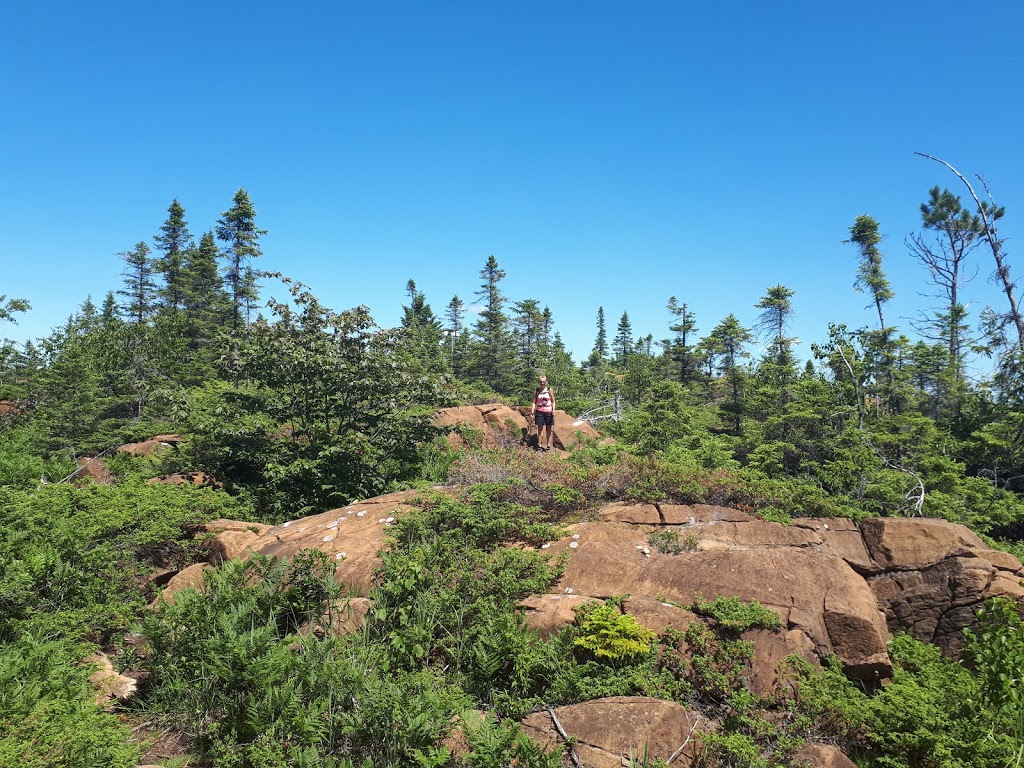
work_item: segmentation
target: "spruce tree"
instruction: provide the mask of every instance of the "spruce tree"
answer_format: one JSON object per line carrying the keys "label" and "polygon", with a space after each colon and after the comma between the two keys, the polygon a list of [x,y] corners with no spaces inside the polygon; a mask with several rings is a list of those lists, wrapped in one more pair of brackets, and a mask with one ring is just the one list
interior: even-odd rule
{"label": "spruce tree", "polygon": [[466,310],[465,304],[458,295],[454,295],[447,306],[445,313],[447,324],[445,331],[448,341],[446,346],[450,359],[450,366],[452,373],[457,377],[460,373],[461,367],[457,352],[463,348],[464,319]]}
{"label": "spruce tree", "polygon": [[884,331],[886,327],[882,308],[894,295],[882,268],[882,255],[879,245],[882,239],[877,220],[866,214],[857,217],[850,229],[850,239],[842,242],[855,244],[859,248],[861,258],[854,286],[856,290],[870,292],[879,317],[880,328]]}
{"label": "spruce tree", "polygon": [[164,307],[171,311],[176,311],[182,306],[184,298],[183,276],[182,272],[185,253],[192,238],[185,217],[185,210],[175,198],[168,208],[168,218],[162,226],[158,235],[154,238],[157,248],[163,255],[155,260],[155,269],[164,276],[164,287],[159,291]]}
{"label": "spruce tree", "polygon": [[155,266],[150,256],[150,248],[145,242],[139,242],[132,250],[119,253],[118,256],[125,261],[126,267],[122,275],[124,279],[124,288],[116,292],[127,299],[122,306],[129,320],[137,326],[141,326],[147,323],[154,313],[156,308],[157,286],[154,278],[156,271]]}
{"label": "spruce tree", "polygon": [[590,361],[591,365],[597,365],[606,360],[608,356],[608,348],[606,322],[603,306],[599,306],[596,320],[597,330],[595,341],[590,357]]}
{"label": "spruce tree", "polygon": [[406,289],[409,296],[410,305],[403,305],[403,314],[401,325],[405,332],[402,346],[427,370],[439,372],[443,366],[441,341],[443,333],[440,323],[435,316],[423,292],[419,291],[414,281],[410,279],[407,283]]}
{"label": "spruce tree", "polygon": [[708,340],[711,347],[717,352],[718,369],[726,378],[730,391],[730,401],[722,407],[723,412],[731,419],[735,434],[742,434],[743,403],[743,386],[744,376],[740,366],[740,360],[748,355],[744,348],[753,337],[749,329],[742,326],[734,315],[730,314],[713,329]]}
{"label": "spruce tree", "polygon": [[224,279],[230,293],[232,310],[231,327],[236,331],[248,309],[257,298],[257,288],[254,274],[249,263],[263,254],[258,239],[267,232],[256,227],[256,212],[246,191],[240,187],[233,199],[233,206],[222,214],[215,228],[217,239],[227,244],[224,255],[226,260]]}
{"label": "spruce tree", "polygon": [[545,318],[537,300],[533,299],[525,299],[513,303],[512,327],[515,336],[517,351],[520,359],[527,368],[536,369],[539,365],[539,355],[542,347],[545,334]]}
{"label": "spruce tree", "polygon": [[631,353],[634,351],[634,344],[632,336],[632,328],[628,312],[624,311],[618,323],[616,336],[613,341],[613,346],[615,353],[617,362],[623,364]]}
{"label": "spruce tree", "polygon": [[499,266],[495,257],[491,254],[480,274],[482,282],[476,294],[485,305],[473,329],[475,338],[473,368],[475,377],[482,380],[500,393],[506,394],[516,389],[514,365],[515,361],[508,354],[510,340],[509,319],[504,309],[506,299],[500,290],[499,283],[507,275]]}
{"label": "spruce tree", "polygon": [[697,327],[694,315],[688,308],[687,303],[680,304],[675,296],[671,296],[668,301],[667,308],[673,320],[669,325],[669,330],[675,335],[668,348],[670,358],[676,367],[678,380],[684,384],[692,380],[694,373],[694,349],[691,343],[691,335],[697,331]]}

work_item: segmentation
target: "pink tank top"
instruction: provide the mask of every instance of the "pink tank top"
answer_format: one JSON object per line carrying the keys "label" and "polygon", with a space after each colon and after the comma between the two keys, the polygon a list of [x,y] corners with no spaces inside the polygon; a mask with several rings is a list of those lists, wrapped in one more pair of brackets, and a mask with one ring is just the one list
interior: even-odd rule
{"label": "pink tank top", "polygon": [[535,397],[536,410],[540,412],[547,413],[553,412],[553,398],[549,389],[546,387],[542,390],[538,391]]}

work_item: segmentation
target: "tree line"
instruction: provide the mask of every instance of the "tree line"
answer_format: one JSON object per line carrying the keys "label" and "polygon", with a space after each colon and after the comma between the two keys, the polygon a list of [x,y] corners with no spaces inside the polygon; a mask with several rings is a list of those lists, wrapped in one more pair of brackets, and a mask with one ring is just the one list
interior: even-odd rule
{"label": "tree line", "polygon": [[[736,464],[881,513],[932,512],[962,517],[992,491],[1024,491],[1024,439],[1020,369],[1024,339],[1004,241],[996,229],[1006,210],[978,197],[967,180],[969,202],[948,189],[933,186],[920,206],[921,226],[905,243],[927,274],[936,303],[904,332],[889,318],[895,297],[886,275],[880,223],[868,214],[858,215],[842,238],[858,255],[853,287],[867,296],[878,322],[862,329],[832,323],[805,362],[798,361],[791,329],[797,297],[782,283],[767,288],[749,329],[731,312],[702,337],[697,318],[685,298],[668,297],[664,336],[636,334],[625,311],[611,334],[603,307],[597,307],[594,348],[578,365],[565,347],[550,308],[531,298],[511,299],[502,290],[506,273],[493,254],[485,260],[472,301],[480,306],[470,323],[468,303],[455,294],[439,317],[411,278],[398,327],[382,330],[364,307],[338,312],[323,306],[306,286],[257,268],[264,232],[246,190],[240,188],[213,228],[196,239],[176,198],[155,236],[122,253],[122,283],[97,306],[89,299],[45,340],[3,347],[0,373],[3,398],[24,404],[21,425],[31,418],[30,444],[40,454],[89,454],[146,431],[187,428],[193,435],[188,460],[243,488],[257,488],[267,508],[310,510],[385,489],[416,473],[418,445],[429,441],[429,414],[440,405],[500,398],[527,403],[534,374],[543,369],[558,389],[560,407],[578,413],[619,391],[628,408],[625,420],[608,428],[647,452],[688,450],[709,469]],[[1007,310],[985,309],[972,323],[964,298],[965,287],[983,269],[978,256],[987,251],[996,262],[992,277],[1005,289]],[[291,293],[287,301],[260,301],[260,280],[279,280]],[[995,376],[978,382],[971,374],[974,355],[988,355],[997,362]],[[11,319],[28,305],[4,297],[2,318]]]}

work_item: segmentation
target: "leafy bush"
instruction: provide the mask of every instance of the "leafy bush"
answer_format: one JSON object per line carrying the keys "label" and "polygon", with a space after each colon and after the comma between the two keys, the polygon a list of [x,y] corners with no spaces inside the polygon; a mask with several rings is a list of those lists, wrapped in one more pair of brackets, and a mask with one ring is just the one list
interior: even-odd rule
{"label": "leafy bush", "polygon": [[199,525],[209,519],[245,515],[236,502],[222,492],[188,486],[129,484],[114,486],[92,486],[78,490],[67,485],[46,485],[31,493],[0,488],[0,638],[11,637],[22,631],[39,631],[58,637],[104,639],[133,621],[146,604],[146,597],[137,586],[155,566],[185,566],[195,557],[193,537]]}
{"label": "leafy bush", "polygon": [[776,612],[765,608],[757,601],[744,602],[735,597],[718,596],[711,601],[700,599],[696,600],[692,607],[693,612],[711,618],[725,631],[737,634],[752,628],[775,629],[781,627],[781,621]]}
{"label": "leafy bush", "polygon": [[895,667],[892,682],[877,691],[865,691],[848,681],[834,662],[821,669],[792,661],[796,676],[791,685],[792,697],[788,705],[796,714],[796,724],[808,734],[836,741],[847,753],[865,764],[895,768],[917,768],[921,766],[948,766],[952,768],[1000,768],[1017,763],[1024,747],[1024,742],[997,713],[984,703],[981,682],[962,666],[942,657],[937,648],[899,633],[888,646]]}
{"label": "leafy bush", "polygon": [[127,730],[114,715],[102,712],[95,702],[96,692],[87,680],[91,670],[79,660],[87,653],[84,648],[71,643],[49,640],[26,634],[15,642],[0,647],[0,765],[24,768],[61,768],[66,765],[87,768],[130,768],[137,763],[139,748],[132,744]]}
{"label": "leafy bush", "polygon": [[639,624],[634,617],[620,611],[617,605],[590,603],[580,607],[577,611],[576,622],[579,628],[578,635],[574,641],[574,645],[584,649],[598,658],[613,662],[624,659],[628,659],[648,653],[655,638],[655,633]]}
{"label": "leafy bush", "polygon": [[[978,613],[980,624],[977,633],[965,628],[964,633],[966,640],[962,655],[982,682],[982,693],[985,703],[1012,716],[1018,721],[1024,722],[1024,624],[1017,603],[1005,598],[996,597],[989,600]],[[1024,731],[1017,735],[1024,739]]]}

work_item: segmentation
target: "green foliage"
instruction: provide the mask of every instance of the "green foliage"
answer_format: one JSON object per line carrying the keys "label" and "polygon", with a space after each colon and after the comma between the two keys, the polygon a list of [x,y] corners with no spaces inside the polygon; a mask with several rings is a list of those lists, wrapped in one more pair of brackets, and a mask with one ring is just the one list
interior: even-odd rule
{"label": "green foliage", "polygon": [[239,333],[234,354],[237,383],[214,383],[190,392],[183,405],[192,438],[188,445],[196,468],[203,468],[253,498],[262,514],[275,521],[310,514],[386,491],[397,482],[411,482],[420,476],[421,446],[438,434],[429,419],[441,400],[439,381],[422,375],[398,353],[399,335],[377,330],[365,307],[337,313],[325,308],[302,284],[293,284],[290,303],[269,303],[277,322],[257,321]]}
{"label": "green foliage", "polygon": [[901,634],[894,637],[888,648],[895,667],[892,682],[879,690],[866,692],[844,679],[836,664],[819,670],[798,664],[798,681],[793,683],[798,724],[825,738],[837,739],[849,754],[862,759],[864,764],[889,768],[916,768],[920,766],[948,766],[952,768],[999,768],[1016,763],[1024,743],[1010,724],[984,702],[981,682],[964,667],[942,657],[938,649]]}
{"label": "green foliage", "polygon": [[[1024,722],[1024,625],[1018,605],[1009,599],[996,597],[989,600],[978,613],[980,625],[977,634],[969,629],[964,630],[966,641],[962,654],[982,683],[982,695],[985,703],[998,710],[1003,711],[1019,722]],[[1024,730],[1018,736],[1024,739]]]}
{"label": "green foliage", "polygon": [[220,492],[188,486],[148,485],[139,482],[116,486],[92,486],[79,490],[67,485],[48,485],[31,492],[0,488],[0,639],[16,636],[20,631],[37,631],[62,637],[102,639],[131,622],[144,607],[146,598],[136,587],[156,565],[185,565],[191,562],[190,544],[196,526],[215,517],[241,517],[245,515],[231,498]]}
{"label": "green foliage", "polygon": [[27,489],[37,486],[41,481],[52,482],[64,478],[76,469],[76,464],[68,453],[59,452],[47,457],[36,454],[33,449],[34,438],[29,427],[20,427],[3,432],[0,436],[0,486]]}
{"label": "green foliage", "polygon": [[544,591],[558,575],[558,567],[538,552],[506,546],[515,541],[537,544],[559,537],[558,530],[537,520],[539,511],[487,498],[497,489],[476,488],[476,499],[463,502],[440,496],[428,499],[421,510],[399,521],[394,528],[392,547],[383,556],[382,584],[373,595],[376,604],[367,629],[368,639],[388,650],[379,662],[385,671],[441,669],[465,691],[502,711],[521,710],[523,703],[539,692],[547,662],[544,649],[536,644],[536,637],[525,629],[515,605],[527,595]]}
{"label": "green foliage", "polygon": [[719,627],[728,632],[738,634],[752,628],[773,629],[781,627],[781,621],[777,613],[764,607],[757,601],[743,602],[739,598],[718,596],[711,600],[697,599],[692,607],[694,613],[713,619]]}
{"label": "green foliage", "polygon": [[650,546],[660,553],[672,555],[693,551],[699,547],[699,538],[691,533],[681,540],[678,530],[667,528],[651,532],[648,536],[648,542]]}
{"label": "green foliage", "polygon": [[511,765],[523,766],[523,768],[562,768],[562,758],[558,753],[547,753],[520,731],[517,724],[509,720],[499,720],[489,713],[482,718],[468,713],[462,717],[462,729],[468,743],[469,751],[460,763],[468,768],[504,768]]}
{"label": "green foliage", "polygon": [[576,622],[579,628],[578,636],[574,639],[574,645],[587,651],[597,658],[614,662],[639,656],[650,652],[655,637],[655,633],[639,624],[633,616],[621,612],[616,605],[591,603],[583,606],[577,610]]}
{"label": "green foliage", "polygon": [[701,768],[770,768],[776,764],[762,758],[760,747],[754,739],[748,735],[736,733],[712,733],[702,734],[702,752],[695,764]]}
{"label": "green foliage", "polygon": [[64,766],[87,768],[132,768],[139,757],[139,746],[131,744],[127,730],[114,715],[103,712],[95,702],[95,691],[86,679],[92,670],[80,661],[86,653],[83,647],[26,634],[14,643],[0,646],[0,765],[30,768],[60,768]]}
{"label": "green foliage", "polygon": [[689,666],[686,673],[694,694],[708,707],[725,708],[735,692],[744,690],[746,685],[746,673],[752,657],[753,647],[749,642],[738,640],[730,633],[720,633],[700,622],[692,622],[683,635],[690,652]]}

